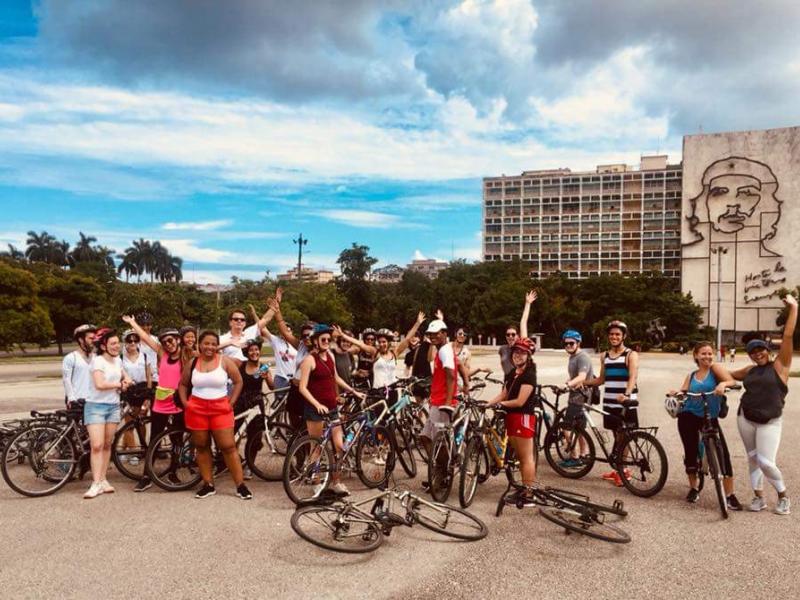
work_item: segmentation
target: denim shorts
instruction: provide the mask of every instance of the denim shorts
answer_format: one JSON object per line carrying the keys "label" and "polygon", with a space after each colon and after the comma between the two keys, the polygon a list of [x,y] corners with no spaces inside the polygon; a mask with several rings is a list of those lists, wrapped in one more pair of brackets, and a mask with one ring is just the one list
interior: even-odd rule
{"label": "denim shorts", "polygon": [[338,417],[338,409],[329,409],[327,415],[320,414],[310,403],[306,403],[304,407],[304,419],[307,421],[320,422],[324,421],[326,417],[333,419]]}
{"label": "denim shorts", "polygon": [[84,425],[116,423],[120,423],[120,407],[118,403],[112,403],[86,402],[84,406]]}

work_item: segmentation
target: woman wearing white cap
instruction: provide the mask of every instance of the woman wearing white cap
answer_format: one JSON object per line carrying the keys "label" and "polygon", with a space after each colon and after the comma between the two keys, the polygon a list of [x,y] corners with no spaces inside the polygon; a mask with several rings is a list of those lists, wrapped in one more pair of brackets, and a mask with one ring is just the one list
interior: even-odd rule
{"label": "woman wearing white cap", "polygon": [[791,294],[782,299],[789,311],[784,328],[780,350],[777,358],[771,360],[768,342],[757,334],[744,336],[746,351],[753,364],[731,373],[734,378],[743,382],[745,391],[741,398],[738,419],[738,427],[747,452],[754,497],[750,506],[750,511],[762,511],[768,506],[762,492],[764,475],[778,494],[778,504],[774,510],[775,514],[786,515],[790,513],[790,502],[782,474],[776,463],[776,458],[781,436],[783,406],[788,389],[787,385],[793,353],[793,336],[797,320],[798,302]]}

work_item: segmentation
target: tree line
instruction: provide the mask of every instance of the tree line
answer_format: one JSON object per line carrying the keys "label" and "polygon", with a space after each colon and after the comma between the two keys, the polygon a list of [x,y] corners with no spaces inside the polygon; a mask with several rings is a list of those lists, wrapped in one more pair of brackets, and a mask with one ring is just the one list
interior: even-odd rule
{"label": "tree line", "polygon": [[[540,296],[530,311],[529,332],[543,333],[545,346],[558,345],[562,330],[576,328],[583,334],[586,346],[603,343],[605,324],[614,317],[629,324],[631,341],[638,341],[647,349],[647,332],[653,318],[666,328],[667,350],[703,337],[713,338],[713,330],[701,328],[701,308],[679,290],[679,281],[654,273],[632,276],[611,275],[574,281],[561,274],[538,280],[530,279],[530,266],[521,261],[475,263],[455,261],[435,279],[407,270],[399,283],[369,282],[369,273],[376,260],[366,246],[354,244],[340,253],[338,263],[342,274],[334,283],[285,282],[282,307],[286,319],[296,324],[308,320],[337,323],[357,331],[370,327],[406,331],[420,309],[430,314],[440,307],[449,326],[466,328],[473,338],[494,336],[501,341],[507,325],[518,324],[526,291],[536,287]],[[121,256],[96,243],[94,237],[82,235],[73,248],[39,233],[24,252],[6,252],[0,259],[0,348],[8,348],[17,343],[43,345],[66,342],[77,324],[89,322],[123,328],[119,315],[147,310],[154,315],[156,328],[188,324],[222,330],[227,329],[227,314],[233,307],[265,311],[265,300],[276,292],[277,283],[268,277],[258,281],[233,278],[228,290],[208,294],[194,285],[181,283],[180,258],[170,257],[173,273],[166,276],[164,258],[156,259],[160,245],[137,239]]]}

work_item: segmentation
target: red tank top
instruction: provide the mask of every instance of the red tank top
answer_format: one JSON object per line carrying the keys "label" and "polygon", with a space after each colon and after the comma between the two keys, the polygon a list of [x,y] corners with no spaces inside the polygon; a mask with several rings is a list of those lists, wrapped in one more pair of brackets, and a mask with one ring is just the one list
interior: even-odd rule
{"label": "red tank top", "polygon": [[310,372],[307,388],[308,390],[318,402],[330,409],[335,409],[337,406],[337,386],[335,376],[335,364],[329,352],[326,352],[323,359],[317,354],[312,354],[315,362],[315,368]]}

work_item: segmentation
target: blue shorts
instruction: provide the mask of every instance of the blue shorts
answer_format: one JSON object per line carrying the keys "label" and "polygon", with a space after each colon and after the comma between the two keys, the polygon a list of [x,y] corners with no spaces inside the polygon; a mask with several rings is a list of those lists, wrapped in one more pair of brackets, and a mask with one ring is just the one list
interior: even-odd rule
{"label": "blue shorts", "polygon": [[120,408],[119,404],[92,402],[86,402],[84,406],[84,425],[103,424],[115,424],[120,422]]}
{"label": "blue shorts", "polygon": [[330,418],[338,418],[338,409],[330,409],[327,415],[320,414],[310,403],[306,402],[304,408],[304,420],[309,421],[319,422],[324,421],[326,416]]}

